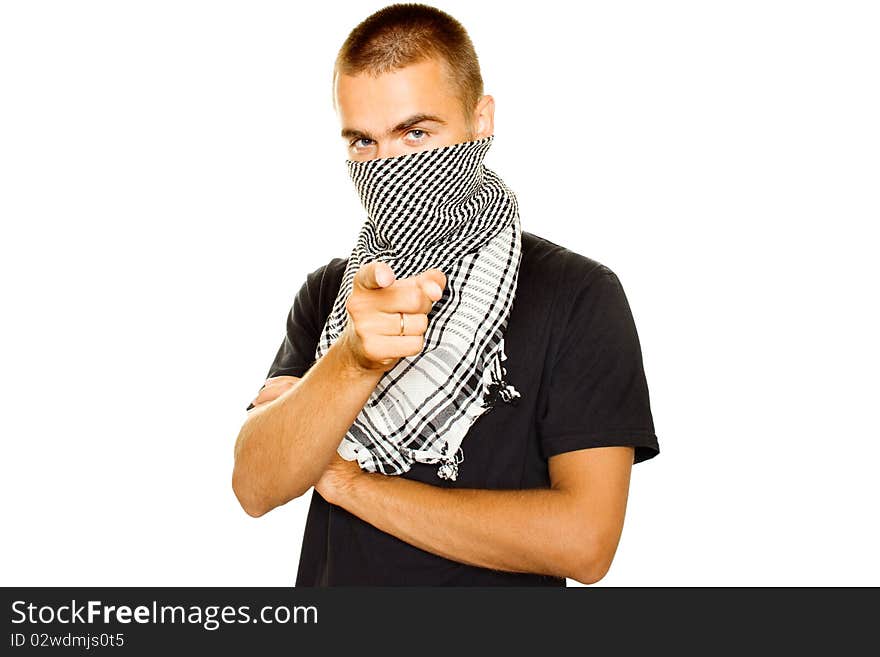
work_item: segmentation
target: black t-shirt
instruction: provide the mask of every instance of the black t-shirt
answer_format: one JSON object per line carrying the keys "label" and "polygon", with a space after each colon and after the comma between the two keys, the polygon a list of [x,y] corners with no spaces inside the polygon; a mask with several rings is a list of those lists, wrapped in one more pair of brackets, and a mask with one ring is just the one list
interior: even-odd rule
{"label": "black t-shirt", "polygon": [[[436,464],[415,463],[402,477],[441,487],[495,489],[549,488],[548,457],[564,452],[601,446],[634,445],[636,464],[659,454],[638,336],[627,298],[616,274],[600,263],[523,230],[521,263],[516,294],[505,335],[507,381],[522,395],[515,406],[500,402],[474,422],[461,445],[464,455],[456,481],[438,478]],[[313,488],[295,586],[393,585],[566,586],[566,579],[547,575],[498,571],[453,561],[414,546],[367,523],[341,507],[331,505]],[[316,344],[338,292],[347,260],[337,257],[308,275],[288,313],[285,337],[265,378],[282,375],[303,376],[313,363]]]}

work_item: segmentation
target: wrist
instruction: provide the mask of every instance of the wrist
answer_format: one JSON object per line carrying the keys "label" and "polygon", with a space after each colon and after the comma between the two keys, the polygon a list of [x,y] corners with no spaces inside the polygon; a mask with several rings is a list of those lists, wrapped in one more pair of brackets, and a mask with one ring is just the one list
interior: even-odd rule
{"label": "wrist", "polygon": [[372,379],[378,381],[387,370],[378,364],[365,361],[351,343],[347,330],[340,337],[330,348],[337,351],[342,366],[346,374],[353,378],[364,379]]}
{"label": "wrist", "polygon": [[371,480],[384,475],[364,471],[359,468],[357,473],[352,473],[343,480],[338,482],[333,494],[335,499],[333,503],[343,508],[352,513],[359,509],[358,503],[365,487],[370,485]]}
{"label": "wrist", "polygon": [[338,468],[319,482],[319,492],[328,502],[350,511],[356,496],[361,480],[370,474],[363,470],[355,463],[345,465],[341,468]]}

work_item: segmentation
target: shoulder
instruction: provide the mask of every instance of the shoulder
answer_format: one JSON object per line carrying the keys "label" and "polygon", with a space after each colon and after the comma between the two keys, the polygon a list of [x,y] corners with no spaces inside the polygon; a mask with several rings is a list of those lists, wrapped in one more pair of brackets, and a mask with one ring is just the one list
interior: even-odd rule
{"label": "shoulder", "polygon": [[564,297],[569,298],[591,288],[595,289],[605,285],[618,283],[616,275],[606,264],[533,233],[522,231],[522,256],[520,274],[524,281],[531,285],[536,284],[555,291]]}
{"label": "shoulder", "polygon": [[327,262],[308,272],[297,296],[297,300],[290,312],[295,312],[294,308],[298,306],[317,318],[318,322],[323,322],[329,314],[338,293],[344,274],[348,259],[335,257]]}
{"label": "shoulder", "polygon": [[348,259],[344,258],[334,257],[329,261],[310,271],[307,275],[306,282],[311,290],[316,291],[335,285],[338,287],[343,276]]}

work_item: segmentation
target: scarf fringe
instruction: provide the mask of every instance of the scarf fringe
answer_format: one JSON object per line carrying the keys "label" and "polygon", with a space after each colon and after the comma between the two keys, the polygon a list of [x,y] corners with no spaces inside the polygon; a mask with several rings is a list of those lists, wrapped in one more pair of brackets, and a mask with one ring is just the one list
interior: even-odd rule
{"label": "scarf fringe", "polygon": [[[507,359],[504,349],[504,342],[503,338],[489,368],[490,382],[485,385],[481,405],[488,412],[495,407],[499,399],[516,407],[521,396],[514,386],[507,383],[504,379],[508,371],[500,363]],[[459,470],[458,466],[464,459],[464,453],[460,445],[455,455],[444,460],[437,472],[439,478],[453,481],[457,480]]]}
{"label": "scarf fringe", "polygon": [[464,454],[460,445],[455,456],[447,459],[443,461],[437,472],[438,476],[442,479],[456,481],[459,472],[458,465],[464,460]]}
{"label": "scarf fringe", "polygon": [[501,363],[507,359],[504,347],[504,338],[502,337],[499,343],[499,346],[493,357],[489,370],[490,381],[486,384],[482,404],[485,407],[490,408],[494,407],[499,398],[503,401],[512,405],[516,406],[521,396],[519,392],[515,389],[513,385],[507,383],[504,378],[507,374],[507,370]]}

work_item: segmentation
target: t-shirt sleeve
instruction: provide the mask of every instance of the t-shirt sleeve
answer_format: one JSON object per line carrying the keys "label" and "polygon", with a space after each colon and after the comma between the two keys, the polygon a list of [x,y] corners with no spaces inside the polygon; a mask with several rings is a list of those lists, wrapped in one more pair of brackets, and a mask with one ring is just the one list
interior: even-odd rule
{"label": "t-shirt sleeve", "polygon": [[[266,379],[281,375],[302,377],[315,361],[314,355],[323,325],[318,325],[318,312],[317,301],[319,288],[324,266],[309,274],[296,295],[286,319],[286,331],[271,365],[266,375]],[[250,410],[255,406],[248,404],[246,410]]]}
{"label": "t-shirt sleeve", "polygon": [[623,288],[616,274],[603,264],[587,278],[581,289],[571,290],[575,297],[566,316],[558,318],[565,324],[551,368],[547,400],[537,419],[542,451],[546,458],[563,452],[602,446],[634,446],[634,464],[649,459],[660,452],[654,427],[640,344],[631,310]]}

